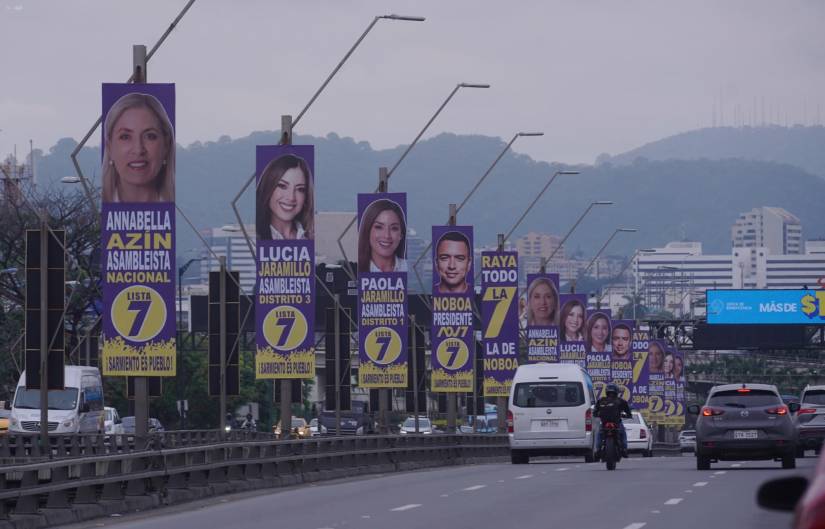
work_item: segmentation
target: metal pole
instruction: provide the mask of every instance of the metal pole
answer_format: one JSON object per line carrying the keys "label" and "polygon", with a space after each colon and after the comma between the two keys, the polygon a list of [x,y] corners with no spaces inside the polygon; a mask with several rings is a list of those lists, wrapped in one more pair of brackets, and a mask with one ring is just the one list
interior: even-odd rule
{"label": "metal pole", "polygon": [[558,245],[550,255],[548,258],[542,258],[540,264],[540,269],[541,273],[545,273],[547,263],[550,262],[555,255],[562,247],[572,233],[579,225],[595,205],[610,205],[614,203],[611,201],[596,201],[591,203],[588,207],[577,220],[571,228],[565,235]]}
{"label": "metal pole", "polygon": [[[178,277],[178,331],[176,334],[177,338],[178,358],[178,363],[177,367],[178,371],[176,379],[177,393],[180,418],[179,419],[179,426],[181,430],[185,429],[183,409],[183,397],[184,393],[182,376],[180,372],[183,367],[183,345],[182,340],[183,336],[182,331],[183,323],[182,314],[183,316],[182,301],[182,280],[184,272],[184,268],[180,267]],[[190,308],[190,321],[191,319],[191,306]],[[223,426],[220,431],[224,431]]]}
{"label": "metal pole", "polygon": [[[497,414],[498,420],[498,424],[497,428],[499,432],[505,431],[506,421],[501,419],[506,417],[506,410],[508,401],[507,397],[497,397],[496,402]],[[499,251],[503,251],[504,246],[507,236],[502,237],[500,234],[499,237],[500,237],[498,247]]]}
{"label": "metal pole", "polygon": [[88,327],[86,335],[85,353],[86,359],[86,365],[91,367],[91,345],[90,340],[93,327]]}
{"label": "metal pole", "polygon": [[48,354],[49,350],[48,327],[48,248],[49,227],[47,221],[41,221],[40,238],[40,338],[40,368],[39,377],[40,389],[39,393],[40,403],[40,426],[41,450],[51,456],[51,450],[49,445],[48,432]]}
{"label": "metal pole", "polygon": [[414,414],[414,419],[415,433],[419,433],[419,406],[418,393],[417,352],[416,346],[417,344],[417,340],[416,317],[414,313],[410,313],[410,327],[413,331],[411,339],[412,371]]}
{"label": "metal pole", "polygon": [[[292,403],[292,379],[280,379],[281,391],[281,408],[280,412],[281,432],[281,437],[287,439],[289,438],[291,431]],[[293,120],[291,115],[281,115],[282,145],[291,145],[293,137]]]}
{"label": "metal pole", "polygon": [[[457,406],[457,395],[451,392],[447,394],[447,433],[456,433]],[[448,224],[451,226],[455,226],[457,222],[457,209],[456,204],[449,204],[449,220]],[[475,368],[474,361],[475,355],[471,354],[471,362],[473,362],[473,368]],[[472,255],[470,257],[472,260]]]}
{"label": "metal pole", "polygon": [[[134,377],[135,419],[135,434],[138,440],[144,441],[148,435],[149,409],[149,399],[147,383],[147,378],[144,376]],[[146,68],[147,58],[146,45],[133,45],[133,75],[131,79],[133,83],[143,83],[147,82],[147,73]]]}
{"label": "metal pole", "polygon": [[341,370],[340,323],[339,315],[340,305],[340,294],[336,293],[334,296],[335,310],[334,326],[335,368],[335,379],[334,383],[335,399],[335,432],[336,436],[342,435],[340,430],[341,422]]}
{"label": "metal pole", "polygon": [[[379,404],[379,433],[386,434],[389,432],[388,419],[388,409],[390,406],[390,390],[386,388],[378,388]],[[388,192],[388,181],[390,174],[386,167],[379,167],[379,174],[378,190],[382,193]],[[401,162],[399,161],[396,165]],[[347,260],[347,265],[349,264]]]}
{"label": "metal pole", "polygon": [[220,269],[219,286],[219,316],[220,320],[219,324],[220,354],[220,409],[219,413],[220,425],[220,435],[225,435],[226,417],[226,358],[227,324],[226,318],[227,314],[226,285],[226,256],[219,256]]}

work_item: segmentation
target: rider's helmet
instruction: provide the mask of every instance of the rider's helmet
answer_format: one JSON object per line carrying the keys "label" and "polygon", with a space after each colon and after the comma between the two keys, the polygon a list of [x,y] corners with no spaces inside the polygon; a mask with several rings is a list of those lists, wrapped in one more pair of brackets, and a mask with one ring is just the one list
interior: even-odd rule
{"label": "rider's helmet", "polygon": [[618,396],[618,388],[616,384],[608,384],[605,391],[606,395],[610,395],[612,393],[613,395]]}

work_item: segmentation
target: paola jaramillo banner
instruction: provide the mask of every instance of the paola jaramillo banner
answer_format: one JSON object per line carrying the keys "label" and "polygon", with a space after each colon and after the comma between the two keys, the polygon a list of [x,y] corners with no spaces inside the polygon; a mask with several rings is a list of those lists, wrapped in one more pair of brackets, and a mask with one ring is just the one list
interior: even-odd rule
{"label": "paola jaramillo banner", "polygon": [[482,334],[484,349],[484,358],[483,397],[505,397],[509,396],[514,375],[518,365],[519,330],[518,325],[518,261],[516,252],[482,252],[481,258]]}
{"label": "paola jaramillo banner", "polygon": [[101,211],[103,318],[102,346],[103,374],[114,376],[176,376],[175,283],[175,88],[173,84],[102,84],[102,206]]}
{"label": "paola jaramillo banner", "polygon": [[559,274],[527,274],[527,289],[525,297],[525,320],[527,336],[527,359],[528,363],[542,362],[559,363],[559,314],[560,310],[559,295]]}
{"label": "paola jaramillo banner", "polygon": [[313,378],[315,374],[314,307],[314,146],[279,145],[256,147],[256,211],[257,265],[255,296],[256,338],[256,379],[288,379]]}
{"label": "paola jaramillo banner", "polygon": [[431,384],[433,392],[446,392],[467,393],[473,391],[475,350],[472,313],[473,279],[472,267],[473,257],[473,232],[471,226],[432,226],[433,283],[432,287],[433,321],[431,332],[432,353],[431,358],[432,369]]}
{"label": "paola jaramillo banner", "polygon": [[607,309],[586,310],[586,320],[584,328],[584,333],[586,352],[586,369],[594,384],[594,391],[597,398],[603,397],[604,388],[610,379],[611,371],[610,338],[611,324],[611,312]]}
{"label": "paola jaramillo banner", "polygon": [[407,342],[408,332],[407,309],[407,272],[406,237],[407,231],[406,194],[400,193],[358,194],[358,273],[359,357],[358,386],[366,388],[407,388]]}

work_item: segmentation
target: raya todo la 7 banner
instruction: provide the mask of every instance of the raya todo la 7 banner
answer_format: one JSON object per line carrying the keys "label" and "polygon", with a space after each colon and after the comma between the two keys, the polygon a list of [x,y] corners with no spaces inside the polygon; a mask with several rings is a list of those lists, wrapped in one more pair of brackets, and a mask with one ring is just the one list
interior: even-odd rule
{"label": "raya todo la 7 banner", "polygon": [[472,270],[473,254],[473,234],[471,226],[432,226],[433,282],[432,288],[433,320],[431,332],[432,355],[431,388],[433,392],[472,392],[474,385],[474,362],[475,352],[472,303],[473,289],[473,274]]}
{"label": "raya todo la 7 banner", "polygon": [[518,261],[516,252],[481,252],[481,290],[482,336],[484,348],[483,365],[484,369],[483,386],[483,397],[507,397],[518,365],[518,348],[519,340],[518,317]]}
{"label": "raya todo la 7 banner", "polygon": [[173,84],[104,84],[102,88],[102,204],[101,213],[103,314],[102,347],[102,370],[104,375],[121,376],[176,376],[175,300],[175,92]]}
{"label": "raya todo la 7 banner", "polygon": [[559,363],[559,315],[560,311],[559,294],[559,274],[527,274],[527,287],[524,304],[524,317],[527,335],[527,363],[543,362]]}
{"label": "raya todo la 7 banner", "polygon": [[560,296],[561,307],[559,321],[559,362],[564,363],[572,363],[586,369],[586,345],[584,333],[586,312],[586,296],[582,294],[565,294]]}
{"label": "raya todo la 7 banner", "polygon": [[[633,332],[632,355],[632,364],[633,368],[630,389],[631,394],[630,399],[627,399],[632,408],[646,413],[648,406],[648,398],[649,394],[648,387],[648,364],[650,333],[647,328],[641,329],[637,327]],[[621,384],[623,382],[619,381],[617,383]]]}
{"label": "raya todo la 7 banner", "polygon": [[313,378],[315,374],[314,307],[314,146],[280,145],[276,146],[256,146],[256,236],[257,242],[255,304],[256,330],[256,378],[262,379]]}
{"label": "raya todo la 7 banner", "polygon": [[366,388],[407,388],[407,339],[408,335],[406,235],[407,231],[406,194],[400,193],[358,194],[359,235],[358,240],[358,276],[359,354],[358,386]]}

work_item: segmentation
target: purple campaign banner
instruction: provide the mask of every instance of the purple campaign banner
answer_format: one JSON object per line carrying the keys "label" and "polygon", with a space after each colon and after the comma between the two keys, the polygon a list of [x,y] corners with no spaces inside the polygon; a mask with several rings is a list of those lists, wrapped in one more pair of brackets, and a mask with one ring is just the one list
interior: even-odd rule
{"label": "purple campaign banner", "polygon": [[632,379],[629,387],[631,394],[629,401],[631,408],[639,410],[643,413],[647,414],[648,404],[648,364],[650,333],[648,329],[643,329],[635,328],[633,334],[632,352],[633,360],[633,366]]}
{"label": "purple campaign banner", "polygon": [[630,402],[632,398],[634,379],[634,371],[636,364],[634,358],[634,342],[635,320],[611,320],[610,346],[611,350],[611,381],[620,387],[622,398]]}
{"label": "purple campaign banner", "polygon": [[358,286],[359,358],[358,385],[365,388],[407,388],[408,358],[407,346],[408,332],[406,238],[407,230],[406,207],[406,194],[402,193],[358,194]]}
{"label": "purple campaign banner", "polygon": [[560,311],[559,294],[559,274],[527,274],[527,289],[525,297],[525,314],[527,338],[527,363],[547,362],[554,363],[559,362],[559,315]]}
{"label": "purple campaign banner", "polygon": [[174,122],[175,88],[173,84],[104,84],[102,88],[102,206],[101,210],[102,272],[103,323],[102,336],[102,371],[105,376],[176,376],[175,283],[175,127]]}
{"label": "purple campaign banner", "polygon": [[314,145],[278,145],[274,146],[256,146],[256,237],[257,241],[255,301],[256,333],[256,379],[290,379],[313,378],[315,374],[314,309]]}
{"label": "purple campaign banner", "polygon": [[586,312],[586,296],[582,294],[561,294],[560,299],[561,308],[559,322],[559,362],[564,363],[572,363],[586,369],[586,344],[584,334],[584,328]]}
{"label": "purple campaign banner", "polygon": [[649,340],[648,355],[648,413],[652,423],[661,423],[664,417],[665,407],[665,384],[664,361],[666,354],[668,348],[663,340],[654,339]]}
{"label": "purple campaign banner", "polygon": [[473,233],[472,226],[432,226],[433,283],[432,287],[433,321],[431,332],[431,366],[431,391],[436,392],[468,393],[474,390],[474,365],[475,351],[472,304],[473,290]]}
{"label": "purple campaign banner", "polygon": [[484,356],[483,397],[507,397],[510,393],[510,389],[518,363],[519,330],[518,325],[518,263],[517,252],[481,252],[481,289],[482,337],[484,348]]}
{"label": "purple campaign banner", "polygon": [[610,382],[611,374],[611,347],[610,343],[611,331],[611,311],[607,309],[587,309],[584,334],[586,355],[586,369],[594,384],[594,391],[597,398],[604,396],[604,388]]}

